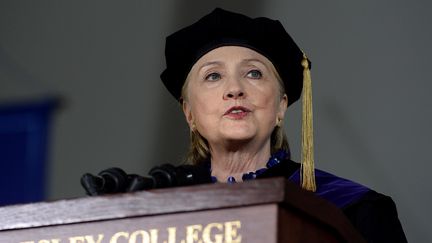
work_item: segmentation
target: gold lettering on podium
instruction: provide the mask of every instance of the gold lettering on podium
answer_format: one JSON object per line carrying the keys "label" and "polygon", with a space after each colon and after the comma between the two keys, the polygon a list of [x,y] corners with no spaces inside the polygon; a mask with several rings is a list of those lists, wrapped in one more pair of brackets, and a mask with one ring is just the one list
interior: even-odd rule
{"label": "gold lettering on podium", "polygon": [[126,239],[130,238],[129,237],[129,233],[127,232],[118,232],[114,234],[111,238],[109,243],[117,243],[118,238],[123,237]]}
{"label": "gold lettering on podium", "polygon": [[97,240],[95,241],[92,235],[89,235],[85,236],[86,242],[87,243],[102,243],[102,240],[104,236],[103,234],[99,234]]}
{"label": "gold lettering on podium", "polygon": [[76,236],[74,237],[70,237],[69,239],[69,243],[86,243],[85,240],[84,236]]}
{"label": "gold lettering on podium", "polygon": [[186,243],[193,243],[197,242],[198,243],[202,243],[201,239],[200,241],[198,233],[202,230],[202,225],[190,225],[186,227]]}
{"label": "gold lettering on podium", "polygon": [[49,240],[44,239],[40,240],[35,242],[36,241],[29,241],[19,242],[22,243],[60,243],[60,239],[53,239]]}
{"label": "gold lettering on podium", "polygon": [[[161,235],[162,239],[159,238],[160,229],[153,229],[145,230],[141,229],[130,232],[124,231],[115,232],[114,234],[110,235],[99,234],[91,235],[72,236],[63,240],[59,238],[49,239],[42,239],[35,241],[22,241],[19,243],[241,243],[242,239],[242,235],[240,233],[241,225],[241,221],[237,220],[238,221],[216,222],[202,225],[200,224],[189,225],[182,227],[167,227]],[[177,234],[180,229],[181,233]],[[182,236],[186,238],[181,239]]]}
{"label": "gold lettering on podium", "polygon": [[168,234],[168,242],[164,241],[164,243],[176,243],[176,227],[169,227],[167,228]]}
{"label": "gold lettering on podium", "polygon": [[138,237],[141,238],[141,242],[144,243],[150,243],[150,237],[149,233],[143,230],[139,230],[132,233],[129,239],[129,243],[138,243],[137,239]]}
{"label": "gold lettering on podium", "polygon": [[[223,230],[223,224],[219,223],[210,223],[204,228],[202,236],[202,239],[204,243],[223,243],[223,239],[224,235],[221,233]],[[212,233],[212,229],[214,228],[217,229],[217,233],[212,234]],[[210,239],[212,235],[214,236],[214,240]]]}
{"label": "gold lettering on podium", "polygon": [[228,243],[240,243],[241,241],[241,235],[238,235],[238,229],[242,228],[241,227],[241,222],[239,221],[232,221],[230,222],[225,222],[225,242]]}
{"label": "gold lettering on podium", "polygon": [[158,230],[156,229],[151,229],[150,232],[150,236],[151,242],[149,243],[157,243],[158,241]]}
{"label": "gold lettering on podium", "polygon": [[131,234],[128,243],[141,243],[139,242],[146,243],[157,243],[158,237],[158,230],[154,229],[152,229],[149,234],[147,231],[141,230],[136,231]]}

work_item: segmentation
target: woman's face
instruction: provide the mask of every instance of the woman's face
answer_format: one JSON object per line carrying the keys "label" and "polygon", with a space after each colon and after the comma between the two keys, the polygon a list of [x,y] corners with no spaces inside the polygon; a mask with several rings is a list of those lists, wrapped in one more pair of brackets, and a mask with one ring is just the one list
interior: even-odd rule
{"label": "woman's face", "polygon": [[199,59],[192,68],[187,79],[183,108],[187,121],[192,129],[196,129],[209,142],[210,146],[228,144],[232,142],[246,142],[253,141],[257,143],[264,143],[269,141],[271,134],[279,119],[283,119],[287,106],[287,95],[281,95],[280,88],[273,65],[266,57],[248,48],[233,46],[226,46],[212,50]]}

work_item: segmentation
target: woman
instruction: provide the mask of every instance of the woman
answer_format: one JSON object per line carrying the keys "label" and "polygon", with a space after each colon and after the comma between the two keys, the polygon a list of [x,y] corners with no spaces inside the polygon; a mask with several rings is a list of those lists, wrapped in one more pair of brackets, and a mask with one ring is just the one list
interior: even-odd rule
{"label": "woman", "polygon": [[[262,18],[252,18],[220,9],[216,9],[197,22],[167,37],[166,44],[166,59],[167,67],[160,77],[170,93],[181,103],[191,132],[191,145],[188,158],[189,162],[209,168],[213,181],[232,183],[257,178],[283,176],[341,208],[353,224],[369,242],[407,242],[397,216],[396,208],[391,198],[378,193],[358,184],[313,168],[311,97],[309,70],[310,62],[278,21]],[[288,144],[282,126],[287,107],[299,99],[303,87],[303,113],[302,164],[290,161]]]}

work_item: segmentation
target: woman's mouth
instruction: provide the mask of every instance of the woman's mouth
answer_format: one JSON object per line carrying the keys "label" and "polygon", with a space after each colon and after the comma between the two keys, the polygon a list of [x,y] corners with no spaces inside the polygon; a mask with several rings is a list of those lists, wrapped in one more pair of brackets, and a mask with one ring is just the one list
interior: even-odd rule
{"label": "woman's mouth", "polygon": [[232,119],[237,120],[242,119],[248,115],[248,114],[252,111],[242,106],[234,106],[227,110],[224,114],[224,116],[230,119]]}

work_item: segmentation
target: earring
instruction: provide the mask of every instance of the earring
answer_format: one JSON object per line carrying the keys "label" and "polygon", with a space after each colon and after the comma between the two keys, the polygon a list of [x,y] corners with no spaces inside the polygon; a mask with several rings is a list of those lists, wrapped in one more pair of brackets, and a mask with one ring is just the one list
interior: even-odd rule
{"label": "earring", "polygon": [[277,127],[281,127],[282,122],[283,120],[282,119],[278,117],[276,121],[276,125]]}
{"label": "earring", "polygon": [[192,122],[191,129],[192,133],[193,132],[196,130],[196,126],[195,122]]}

